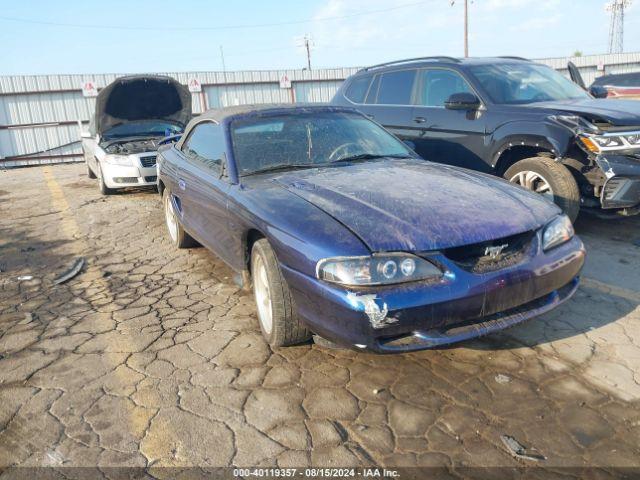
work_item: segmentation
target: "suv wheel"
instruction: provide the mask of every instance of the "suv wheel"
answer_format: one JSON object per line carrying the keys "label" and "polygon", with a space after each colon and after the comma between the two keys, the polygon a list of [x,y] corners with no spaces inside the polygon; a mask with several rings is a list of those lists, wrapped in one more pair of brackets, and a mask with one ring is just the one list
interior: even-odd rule
{"label": "suv wheel", "polygon": [[505,172],[504,178],[511,182],[522,186],[544,196],[558,205],[574,223],[578,215],[580,207],[580,194],[577,182],[568,168],[552,159],[545,157],[534,157],[518,161]]}
{"label": "suv wheel", "polygon": [[180,224],[179,219],[175,212],[169,189],[165,188],[163,192],[162,198],[165,214],[165,219],[167,228],[171,242],[179,249],[192,248],[199,246],[196,240],[191,237],[183,228]]}
{"label": "suv wheel", "polygon": [[252,281],[259,322],[264,337],[272,347],[278,347],[297,344],[305,341],[311,338],[311,333],[299,321],[290,290],[279,268],[275,254],[266,239],[262,239],[255,242],[251,254],[251,267]]}

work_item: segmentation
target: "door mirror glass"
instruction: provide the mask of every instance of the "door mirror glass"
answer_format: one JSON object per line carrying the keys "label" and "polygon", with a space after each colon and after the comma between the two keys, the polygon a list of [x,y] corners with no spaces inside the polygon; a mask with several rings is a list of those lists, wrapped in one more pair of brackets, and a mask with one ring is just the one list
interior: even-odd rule
{"label": "door mirror glass", "polygon": [[607,98],[608,94],[608,90],[604,87],[600,85],[592,85],[589,89],[589,93],[595,98]]}
{"label": "door mirror glass", "polygon": [[455,93],[449,96],[445,102],[445,108],[452,110],[464,110],[469,111],[476,110],[480,107],[481,103],[477,96],[472,93],[466,92],[458,92],[460,93]]}

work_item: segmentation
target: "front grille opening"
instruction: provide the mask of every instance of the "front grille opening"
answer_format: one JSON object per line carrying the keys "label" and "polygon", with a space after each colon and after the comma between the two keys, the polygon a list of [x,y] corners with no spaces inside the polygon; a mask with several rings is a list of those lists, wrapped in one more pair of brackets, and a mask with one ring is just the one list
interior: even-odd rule
{"label": "front grille opening", "polygon": [[146,168],[155,166],[156,164],[157,156],[149,156],[145,157],[141,157],[140,160],[142,166]]}
{"label": "front grille opening", "polygon": [[[494,271],[511,266],[515,265],[523,261],[532,247],[533,241],[536,234],[534,230],[528,232],[489,241],[444,250],[443,254],[464,270],[474,273],[482,273]],[[492,247],[499,247],[502,246],[501,252],[495,257],[491,255],[490,251]]]}

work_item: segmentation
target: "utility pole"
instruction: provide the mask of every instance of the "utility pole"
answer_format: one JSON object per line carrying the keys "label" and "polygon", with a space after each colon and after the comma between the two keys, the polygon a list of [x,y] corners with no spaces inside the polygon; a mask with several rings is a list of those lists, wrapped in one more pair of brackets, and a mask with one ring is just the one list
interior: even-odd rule
{"label": "utility pole", "polygon": [[624,48],[624,14],[625,8],[631,4],[631,0],[612,0],[606,4],[605,9],[611,13],[609,36],[609,53],[622,53]]}
{"label": "utility pole", "polygon": [[223,72],[226,73],[226,68],[224,54],[222,45],[219,46],[221,59]]}
{"label": "utility pole", "polygon": [[307,33],[304,38],[304,43],[306,51],[307,57],[307,63],[308,69],[310,72],[311,68],[311,62],[310,45],[311,39],[309,35]]}
{"label": "utility pole", "polygon": [[[464,4],[463,6],[464,14],[464,56],[467,57],[469,56],[468,37],[468,6],[469,0],[462,0]],[[450,6],[454,6],[457,0],[450,0]]]}

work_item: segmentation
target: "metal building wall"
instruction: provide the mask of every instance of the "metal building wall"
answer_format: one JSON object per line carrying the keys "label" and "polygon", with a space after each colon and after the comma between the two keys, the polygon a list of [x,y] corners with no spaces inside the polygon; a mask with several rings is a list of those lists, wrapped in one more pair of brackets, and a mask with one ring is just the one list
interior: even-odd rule
{"label": "metal building wall", "polygon": [[[83,75],[0,76],[0,168],[35,163],[44,163],[81,160],[78,121],[87,123],[94,109],[95,99],[82,97],[81,84],[91,80],[99,89],[104,87],[121,75],[115,74]],[[208,108],[250,103],[328,102],[344,79],[356,72],[358,68],[335,68],[337,69],[218,72],[195,72],[165,73],[186,85],[191,78],[197,78],[202,86],[202,93],[192,93],[193,112],[197,114]],[[550,58],[537,60],[567,74],[566,65],[570,59],[578,66],[587,84],[591,83],[595,77],[607,73],[622,73],[640,70],[640,52],[621,54]],[[291,89],[280,89],[279,80],[285,73],[292,82]]]}

